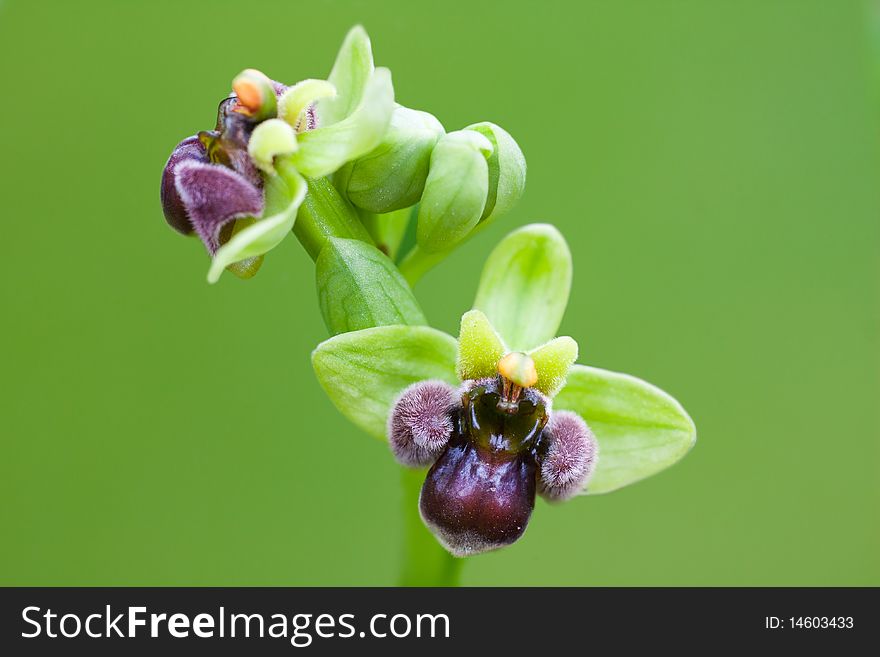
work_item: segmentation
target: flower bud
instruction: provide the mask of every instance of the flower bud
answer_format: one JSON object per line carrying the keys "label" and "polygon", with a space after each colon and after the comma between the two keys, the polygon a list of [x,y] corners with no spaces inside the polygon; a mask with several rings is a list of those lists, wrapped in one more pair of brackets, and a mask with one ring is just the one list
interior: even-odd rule
{"label": "flower bud", "polygon": [[526,179],[526,161],[517,143],[509,133],[500,127],[490,122],[481,122],[467,127],[464,129],[478,132],[487,138],[493,146],[492,154],[488,157],[489,187],[487,199],[480,223],[488,222],[505,213],[515,205],[524,191]]}
{"label": "flower bud", "polygon": [[465,556],[503,547],[516,541],[525,530],[534,506],[537,467],[535,452],[547,419],[546,399],[528,389],[512,407],[504,402],[498,378],[476,382],[463,397],[464,404],[447,447],[429,471],[420,495],[420,512],[425,523],[443,545],[456,556]]}
{"label": "flower bud", "polygon": [[445,131],[442,125],[432,114],[399,106],[392,112],[390,125],[380,145],[364,156],[350,164],[348,168],[347,193],[351,201],[357,206],[370,212],[381,214],[412,206],[419,201],[424,189],[432,150]]}
{"label": "flower bud", "polygon": [[431,155],[428,175],[419,209],[417,233],[417,245],[427,253],[439,252],[453,247],[467,237],[480,220],[487,200],[489,185],[487,158],[493,153],[493,146],[487,138],[478,132],[470,130],[463,130],[447,134],[438,141]]}

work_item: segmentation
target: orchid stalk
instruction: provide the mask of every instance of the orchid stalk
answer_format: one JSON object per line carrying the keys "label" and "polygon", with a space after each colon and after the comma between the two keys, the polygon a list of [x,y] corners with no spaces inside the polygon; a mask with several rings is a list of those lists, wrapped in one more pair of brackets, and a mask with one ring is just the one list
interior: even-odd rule
{"label": "orchid stalk", "polygon": [[[655,474],[681,459],[695,442],[695,426],[683,408],[668,394],[637,378],[580,364],[576,339],[556,335],[569,299],[573,258],[565,240],[554,226],[534,223],[508,234],[487,257],[474,303],[463,307],[459,335],[452,336],[430,327],[412,288],[423,274],[515,205],[525,188],[526,162],[513,136],[495,124],[483,121],[450,132],[430,113],[397,105],[389,69],[374,66],[370,40],[360,26],[349,31],[327,79],[309,78],[288,87],[251,68],[233,78],[232,93],[220,103],[216,126],[179,142],[163,170],[161,193],[166,220],[177,231],[198,236],[211,257],[207,280],[215,284],[226,270],[244,280],[256,275],[266,254],[292,233],[314,261],[318,308],[331,336],[311,354],[315,377],[337,409],[358,428],[384,442],[403,467],[405,546],[400,562],[401,585],[454,585],[466,557],[510,545],[525,534],[538,495],[554,502],[612,491]],[[407,232],[415,238],[404,248]]]}

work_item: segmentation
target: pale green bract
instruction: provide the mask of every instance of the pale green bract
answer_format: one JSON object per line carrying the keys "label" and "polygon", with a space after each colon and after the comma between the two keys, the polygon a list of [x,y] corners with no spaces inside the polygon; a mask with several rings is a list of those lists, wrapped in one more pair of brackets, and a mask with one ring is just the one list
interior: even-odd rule
{"label": "pale green bract", "polygon": [[495,247],[484,265],[475,301],[474,307],[484,312],[510,349],[516,351],[528,351],[552,339],[556,334],[568,302],[572,273],[571,255],[566,241],[554,226],[547,224],[532,224],[512,232]]}
{"label": "pale green bract", "polygon": [[429,327],[415,326],[385,326],[340,334],[319,344],[312,354],[312,363],[318,381],[338,410],[353,423],[376,438],[385,439],[387,419],[393,403],[405,387],[422,380],[437,379],[453,384],[458,383],[455,368],[457,346],[455,339],[447,334]]}
{"label": "pale green bract", "polygon": [[568,374],[568,382],[554,400],[554,408],[574,411],[583,417],[593,431],[599,446],[599,456],[595,472],[588,485],[586,493],[606,493],[646,478],[676,463],[692,448],[696,439],[696,429],[694,423],[679,403],[664,391],[636,377],[582,365],[575,365]]}
{"label": "pale green bract", "polygon": [[321,251],[316,263],[316,279],[319,304],[326,326],[332,335],[371,327],[400,324],[425,325],[427,321],[409,286],[388,258],[375,247],[359,240],[336,238],[331,238]]}
{"label": "pale green bract", "polygon": [[224,269],[230,264],[266,253],[280,243],[290,232],[296,219],[297,212],[305,197],[307,189],[306,181],[289,164],[283,160],[277,164],[281,174],[267,177],[264,189],[266,199],[264,217],[234,235],[227,243],[220,247],[214,256],[207,277],[209,283],[217,282]]}

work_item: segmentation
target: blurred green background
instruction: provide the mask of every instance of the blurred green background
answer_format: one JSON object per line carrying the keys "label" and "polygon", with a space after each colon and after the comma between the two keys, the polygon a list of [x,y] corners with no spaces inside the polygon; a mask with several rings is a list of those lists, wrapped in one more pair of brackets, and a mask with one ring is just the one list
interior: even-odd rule
{"label": "blurred green background", "polygon": [[377,585],[395,583],[400,539],[398,469],[385,446],[360,433],[337,414],[311,375],[309,351],[326,336],[315,298],[312,263],[292,237],[271,254],[255,280],[205,284],[208,259],[198,241],[181,239],[164,224],[158,198],[160,170],[176,141],[214,123],[216,105],[239,70],[252,65],[285,82],[326,75],[347,28],[362,21],[372,36],[377,63],[391,67],[399,102],[435,113],[449,130],[488,118],[509,129],[529,160],[528,192],[516,210],[427,276],[417,291],[433,324],[452,333],[472,300],[483,258],[506,231],[535,220],[554,222],[568,238],[576,260],[572,301],[561,331],[579,339],[583,362],[642,376],[678,397],[698,424],[698,445],[682,463],[656,477],[613,494],[552,506],[539,502],[526,537],[513,547],[466,563],[464,585],[880,585],[880,368],[880,110],[869,4],[844,0],[591,2],[563,3],[254,1],[53,2],[0,0],[0,70],[3,87],[0,174],[3,213],[0,501],[0,585]]}

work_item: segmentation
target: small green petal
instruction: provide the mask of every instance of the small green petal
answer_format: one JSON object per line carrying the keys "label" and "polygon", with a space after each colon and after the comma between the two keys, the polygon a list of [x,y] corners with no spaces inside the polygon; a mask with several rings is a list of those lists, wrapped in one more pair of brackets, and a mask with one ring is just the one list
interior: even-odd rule
{"label": "small green petal", "polygon": [[485,207],[489,184],[487,158],[491,155],[493,147],[490,141],[478,132],[461,130],[447,134],[438,141],[431,154],[429,170],[419,208],[417,235],[418,246],[427,253],[433,253],[452,248],[466,238],[478,223]]}
{"label": "small green petal", "polygon": [[578,357],[578,343],[569,336],[561,336],[529,352],[535,364],[538,379],[533,387],[550,397],[554,397],[564,385],[570,369]]}
{"label": "small green petal", "polygon": [[411,290],[393,263],[375,247],[359,240],[330,238],[318,257],[316,264],[316,276],[319,304],[327,328],[333,335],[378,326],[406,324],[411,325],[426,325],[427,321]]}
{"label": "small green petal", "polygon": [[439,379],[454,385],[458,383],[455,370],[457,344],[454,338],[442,332],[423,326],[385,326],[340,334],[319,344],[312,354],[312,364],[318,380],[332,402],[342,414],[359,427],[376,438],[385,440],[387,419],[392,406],[402,390],[413,383],[429,379]]}
{"label": "small green petal", "polygon": [[520,148],[511,135],[499,126],[490,122],[482,122],[468,126],[464,129],[476,131],[488,138],[494,148],[492,155],[488,158],[489,180],[489,192],[481,223],[491,221],[507,212],[517,203],[525,188],[526,180],[526,161]]}
{"label": "small green petal", "polygon": [[507,351],[505,345],[492,326],[485,314],[478,310],[472,310],[465,313],[461,319],[457,368],[458,375],[460,380],[478,379],[497,375],[497,363]]}
{"label": "small green petal", "polygon": [[499,243],[489,256],[482,272],[474,307],[483,311],[511,350],[527,351],[545,343],[555,336],[567,305],[571,285],[572,269],[571,255],[566,241],[556,228],[548,224],[531,224],[512,232]]}
{"label": "small green petal", "polygon": [[274,161],[275,157],[289,155],[296,151],[298,146],[295,130],[283,120],[275,118],[264,121],[255,127],[248,143],[248,154],[256,166],[262,171],[271,175],[275,175]]}
{"label": "small green petal", "polygon": [[351,114],[339,122],[324,126],[320,122],[318,128],[299,134],[300,148],[293,158],[297,167],[305,176],[320,177],[333,173],[347,162],[365,155],[380,144],[388,128],[394,108],[394,93],[390,71],[385,68],[376,68],[368,81],[360,102]]}
{"label": "small green petal", "polygon": [[264,189],[266,199],[265,216],[236,234],[216,252],[208,273],[208,283],[216,283],[225,268],[233,263],[264,254],[279,244],[290,232],[296,219],[297,211],[306,194],[307,186],[305,180],[287,163],[278,163],[283,175],[272,176],[267,179]]}
{"label": "small green petal", "polygon": [[667,393],[644,381],[628,375],[575,364],[570,371],[567,383],[554,400],[554,408],[574,411],[583,417],[593,431],[599,446],[597,466],[585,492],[593,494],[610,492],[650,476],[676,463],[693,447],[696,439],[696,429],[694,423],[679,403]]}
{"label": "small green petal", "polygon": [[278,101],[278,116],[294,128],[301,124],[303,113],[311,104],[320,99],[336,97],[336,89],[329,81],[317,79],[307,79],[299,82],[286,90]]}
{"label": "small green petal", "polygon": [[348,32],[338,53],[328,81],[338,91],[335,97],[321,100],[316,107],[320,125],[331,125],[349,116],[359,104],[368,81],[374,70],[370,39],[363,27],[358,24]]}

